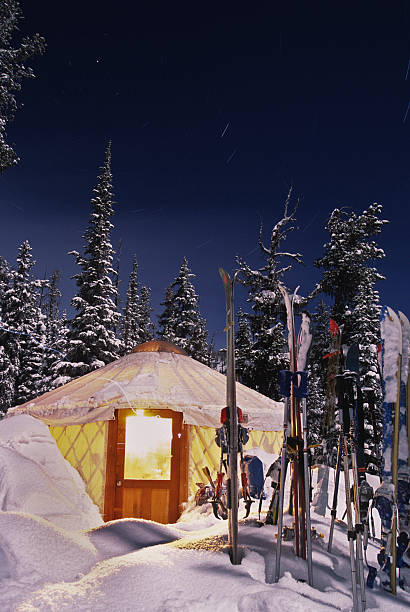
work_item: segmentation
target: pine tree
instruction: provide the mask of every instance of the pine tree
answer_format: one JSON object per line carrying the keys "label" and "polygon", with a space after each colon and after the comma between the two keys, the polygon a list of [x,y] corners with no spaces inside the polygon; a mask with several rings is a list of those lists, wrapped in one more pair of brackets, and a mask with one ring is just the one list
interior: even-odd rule
{"label": "pine tree", "polygon": [[374,425],[382,420],[381,406],[382,402],[381,382],[377,358],[377,351],[380,340],[380,324],[379,320],[381,307],[379,301],[379,294],[374,288],[374,284],[377,273],[374,268],[368,268],[353,300],[354,308],[351,315],[352,337],[352,342],[358,344],[359,350],[360,383],[365,399],[372,395],[374,402],[374,414],[370,412],[369,402],[364,403],[365,429],[365,443],[367,460],[375,465],[374,471],[377,471],[377,460],[378,452],[375,438]]}
{"label": "pine tree", "polygon": [[[121,304],[119,288],[122,281],[120,279],[120,267],[123,244],[122,238],[120,239],[117,253],[115,270],[114,279],[114,285],[115,289],[114,300],[116,311],[120,312],[120,304]],[[117,322],[119,327],[121,327],[121,315]],[[117,335],[117,326],[115,326],[114,331],[115,335]]]}
{"label": "pine tree", "polygon": [[[327,225],[331,240],[326,244],[323,257],[316,261],[315,265],[323,270],[323,277],[319,285],[321,290],[333,298],[332,316],[339,325],[343,324],[343,343],[349,345],[356,342],[359,346],[360,380],[362,387],[373,390],[376,398],[376,414],[380,418],[381,402],[380,382],[377,366],[377,347],[379,340],[379,315],[380,309],[378,293],[374,288],[376,282],[384,278],[372,264],[376,261],[382,259],[385,255],[382,249],[378,247],[374,239],[382,230],[387,221],[380,218],[382,207],[375,203],[358,215],[352,211],[349,215],[346,211],[337,209],[332,212]],[[370,436],[372,432],[371,417],[367,408],[365,412],[365,426]]]}
{"label": "pine tree", "polygon": [[71,302],[77,313],[72,321],[68,341],[67,360],[60,370],[61,375],[72,378],[82,375],[109,363],[119,356],[120,341],[116,338],[115,331],[119,317],[115,306],[116,291],[113,279],[115,272],[112,267],[114,254],[110,239],[112,225],[110,220],[113,214],[113,203],[111,161],[111,143],[108,144],[105,158],[91,202],[92,210],[88,226],[84,236],[86,242],[83,255],[76,251],[72,251],[81,272],[74,276],[77,283],[78,293]]}
{"label": "pine tree", "polygon": [[3,0],[0,4],[0,72],[1,76],[0,85],[0,174],[6,169],[18,163],[19,159],[12,147],[6,143],[6,131],[7,121],[12,121],[19,106],[14,93],[21,90],[23,80],[27,78],[34,78],[34,71],[27,65],[33,57],[44,52],[45,48],[45,40],[37,34],[23,38],[17,46],[13,46],[13,37],[18,30],[18,23],[23,18],[18,0]]}
{"label": "pine tree", "polygon": [[1,317],[5,292],[6,292],[9,286],[10,280],[10,268],[7,261],[0,255],[0,315]]}
{"label": "pine tree", "polygon": [[240,310],[237,315],[238,327],[235,336],[235,361],[237,380],[243,384],[248,386],[252,386],[251,370],[252,364],[251,350],[252,348],[252,340],[249,322],[242,310]]}
{"label": "pine tree", "polygon": [[159,329],[158,333],[161,339],[166,339],[168,342],[175,343],[176,339],[174,331],[177,324],[176,312],[174,308],[174,303],[175,293],[171,284],[166,290],[164,301],[159,304],[164,307],[163,311],[158,318]]}
{"label": "pine tree", "polygon": [[43,313],[45,317],[45,325],[46,329],[45,336],[45,345],[43,367],[43,385],[46,391],[56,387],[54,380],[57,377],[55,373],[59,363],[65,359],[65,355],[67,348],[63,341],[66,340],[67,331],[65,322],[61,319],[59,310],[61,298],[61,293],[58,286],[61,274],[57,269],[52,275],[49,282],[43,305]]}
{"label": "pine tree", "polygon": [[[309,391],[307,401],[308,429],[309,439],[309,444],[318,444],[322,442],[323,436],[323,431],[322,427],[326,402],[326,392],[328,373],[327,369],[328,361],[323,357],[329,353],[330,343],[329,323],[330,313],[329,309],[322,300],[316,307],[312,317],[313,331],[313,336],[309,354],[308,369]],[[316,456],[320,455],[319,449],[315,454]]]}
{"label": "pine tree", "polygon": [[42,382],[42,371],[44,350],[45,332],[44,317],[39,307],[39,297],[43,282],[33,278],[32,269],[35,263],[32,258],[30,245],[26,240],[20,248],[17,259],[17,268],[12,273],[12,281],[4,296],[3,318],[5,331],[3,329],[2,344],[8,356],[8,369],[10,377],[9,389],[13,389],[12,404],[20,404],[33,398],[43,391]]}
{"label": "pine tree", "polygon": [[283,218],[273,228],[271,235],[269,247],[264,246],[261,227],[258,243],[261,254],[264,260],[264,265],[256,271],[241,258],[236,259],[243,273],[243,283],[248,289],[248,301],[251,306],[251,312],[246,315],[249,321],[252,336],[251,359],[251,365],[249,372],[250,386],[265,395],[274,399],[279,399],[279,371],[289,365],[286,356],[287,343],[284,334],[284,310],[283,299],[279,289],[279,283],[283,281],[284,275],[293,265],[282,265],[283,258],[301,263],[301,255],[296,253],[283,252],[280,246],[290,232],[294,230],[295,214],[296,208],[290,213],[291,189],[285,203]]}
{"label": "pine tree", "polygon": [[[349,319],[351,312],[354,307],[353,300],[359,286],[362,282],[367,273],[366,271],[372,262],[382,259],[385,255],[372,238],[380,233],[387,221],[379,218],[382,208],[380,204],[373,204],[359,216],[352,212],[348,214],[344,209],[335,209],[331,214],[326,228],[330,235],[330,241],[324,245],[324,256],[315,262],[315,266],[323,270],[323,278],[320,283],[320,289],[333,299],[332,315],[339,325],[344,324],[344,331],[345,337],[350,334],[351,326]],[[374,268],[373,283],[383,278]]]}
{"label": "pine tree", "polygon": [[161,338],[175,344],[186,351],[190,356],[206,364],[208,360],[206,321],[200,315],[198,297],[190,280],[195,277],[189,268],[187,260],[184,256],[178,276],[166,291],[164,304],[165,308],[159,319],[160,329],[159,334]]}
{"label": "pine tree", "polygon": [[66,314],[64,311],[62,315],[56,322],[56,327],[55,331],[56,339],[52,347],[56,352],[58,358],[51,364],[49,372],[49,388],[53,389],[65,384],[71,380],[71,377],[66,375],[66,355],[70,330]]}
{"label": "pine tree", "polygon": [[14,374],[15,374],[13,366],[7,353],[4,346],[0,344],[0,419],[6,413],[8,408],[13,405],[14,393]]}
{"label": "pine tree", "polygon": [[151,313],[153,309],[151,308],[150,303],[151,290],[147,287],[143,286],[141,289],[140,296],[138,311],[138,318],[140,330],[140,338],[141,342],[147,342],[153,339],[154,335],[154,326],[151,319]]}
{"label": "pine tree", "polygon": [[141,343],[140,329],[138,320],[139,316],[139,293],[138,270],[136,255],[134,255],[133,266],[130,276],[126,298],[126,302],[123,315],[122,330],[121,336],[122,344],[122,354],[127,354],[136,346]]}
{"label": "pine tree", "polygon": [[5,329],[4,319],[6,310],[5,295],[11,283],[11,273],[10,268],[6,260],[0,256],[0,417],[6,413],[8,407],[12,405],[14,393],[14,370],[6,350],[5,349],[9,336]]}

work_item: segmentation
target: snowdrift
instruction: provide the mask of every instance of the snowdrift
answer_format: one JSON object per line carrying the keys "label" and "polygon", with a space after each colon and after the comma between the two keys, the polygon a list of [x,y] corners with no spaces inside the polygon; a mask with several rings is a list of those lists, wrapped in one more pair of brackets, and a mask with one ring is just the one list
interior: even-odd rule
{"label": "snowdrift", "polygon": [[40,421],[28,415],[18,415],[0,420],[0,510],[5,511],[18,511],[38,516],[64,529],[73,530],[89,529],[101,525],[103,521],[98,509],[92,502],[86,492],[84,483],[78,473],[62,456],[46,425]]}

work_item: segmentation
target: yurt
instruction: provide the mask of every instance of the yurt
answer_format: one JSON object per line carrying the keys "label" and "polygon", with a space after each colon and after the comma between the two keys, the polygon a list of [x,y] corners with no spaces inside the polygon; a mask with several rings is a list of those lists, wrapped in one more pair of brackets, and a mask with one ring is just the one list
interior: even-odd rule
{"label": "yurt", "polygon": [[[219,468],[220,450],[215,441],[215,428],[220,427],[220,414],[226,403],[226,376],[193,359],[171,343],[155,340],[138,346],[129,354],[103,367],[8,411],[7,417],[17,414],[29,414],[47,424],[62,454],[79,473],[85,482],[89,496],[97,504],[105,521],[125,517],[144,518],[164,523],[175,522],[181,513],[181,506],[197,489],[196,483],[204,482],[203,467],[207,465],[214,474]],[[269,453],[279,453],[282,436],[283,405],[237,382],[237,404],[242,409],[245,425],[250,429],[250,439],[245,448],[258,447]]]}

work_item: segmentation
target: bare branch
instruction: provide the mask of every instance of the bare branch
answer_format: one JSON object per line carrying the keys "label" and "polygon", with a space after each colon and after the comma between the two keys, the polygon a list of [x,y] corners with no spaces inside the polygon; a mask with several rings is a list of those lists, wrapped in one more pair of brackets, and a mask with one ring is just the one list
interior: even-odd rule
{"label": "bare branch", "polygon": [[263,252],[266,254],[268,254],[270,253],[269,249],[266,248],[263,243],[262,237],[263,225],[262,220],[260,226],[258,241],[258,244]]}

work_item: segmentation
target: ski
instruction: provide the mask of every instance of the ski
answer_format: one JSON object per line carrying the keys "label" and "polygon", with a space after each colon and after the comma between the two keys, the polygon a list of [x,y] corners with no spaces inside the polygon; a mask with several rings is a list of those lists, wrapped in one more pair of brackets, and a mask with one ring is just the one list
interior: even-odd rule
{"label": "ski", "polygon": [[406,315],[399,311],[398,314],[401,326],[402,336],[402,353],[400,377],[400,401],[398,467],[398,475],[397,494],[399,529],[397,558],[396,562],[399,569],[399,587],[408,589],[410,584],[410,560],[407,556],[407,562],[404,556],[408,547],[410,529],[409,516],[410,479],[409,458],[409,438],[408,434],[409,414],[409,387],[408,383],[409,373],[410,345],[410,323]]}
{"label": "ski", "polygon": [[382,526],[382,546],[378,558],[381,569],[385,576],[381,581],[384,588],[396,595],[397,583],[397,545],[397,503],[399,432],[400,402],[401,356],[402,350],[402,331],[400,321],[395,312],[390,307],[383,307],[380,316],[381,340],[381,364],[383,397],[382,412],[383,435],[382,446],[382,483],[375,492],[374,504],[380,515]]}
{"label": "ski", "polygon": [[[300,407],[293,393],[293,387],[291,384],[290,409],[291,437],[288,440],[294,447],[292,455],[293,459],[291,463],[291,479],[292,483],[291,490],[289,497],[289,511],[294,517],[295,541],[295,547],[296,555],[305,558],[305,535],[304,506],[305,504],[303,486],[303,476],[301,479],[299,448],[303,444],[302,439]],[[289,356],[290,370],[293,374],[297,369],[297,352],[294,319],[293,301],[298,288],[291,297],[284,286],[279,283],[279,288],[282,294],[284,300],[287,318]]]}
{"label": "ski", "polygon": [[307,416],[306,409],[307,387],[307,373],[304,371],[312,337],[310,319],[307,313],[302,313],[302,322],[296,342],[294,322],[293,301],[297,289],[291,298],[286,290],[281,284],[279,287],[284,300],[287,318],[290,369],[281,371],[280,386],[281,394],[285,400],[279,494],[278,513],[278,538],[276,558],[275,582],[279,580],[281,552],[281,544],[283,529],[283,507],[284,491],[287,467],[290,460],[292,469],[291,476],[291,493],[293,493],[293,505],[289,503],[289,511],[294,515],[294,525],[292,530],[295,540],[295,551],[297,556],[307,559],[308,569],[308,583],[313,586],[312,559],[312,547],[310,517],[310,493],[309,452],[307,432]]}
{"label": "ski", "polygon": [[228,528],[230,551],[230,557],[232,565],[238,565],[242,562],[239,557],[238,544],[238,505],[239,497],[237,464],[238,460],[238,415],[236,401],[235,351],[234,350],[234,291],[233,293],[234,282],[226,271],[221,268],[219,270],[225,289],[226,307],[226,327],[227,349],[227,392],[226,397],[227,411],[227,420],[229,424],[229,433],[228,472],[227,486],[228,494]]}
{"label": "ski", "polygon": [[222,519],[226,520],[228,517],[228,512],[226,507],[221,497],[222,493],[222,487],[223,473],[218,471],[217,478],[217,482],[215,483],[212,478],[209,468],[206,465],[203,469],[204,474],[208,480],[213,493],[213,496],[211,500],[214,516],[218,519]]}
{"label": "ski", "polygon": [[301,402],[302,410],[303,444],[304,496],[304,529],[306,545],[306,554],[308,566],[308,584],[313,587],[312,552],[311,523],[310,514],[310,496],[311,492],[308,437],[307,416],[308,377],[305,371],[307,365],[308,355],[312,340],[312,332],[310,316],[306,313],[302,313],[302,321],[298,336],[297,347],[297,386],[294,382],[294,391],[296,398]]}
{"label": "ski", "polygon": [[283,436],[281,456],[280,482],[279,491],[278,523],[278,534],[276,550],[275,582],[279,582],[281,556],[283,521],[284,490],[285,486],[286,474],[288,463],[288,438],[290,434],[291,426],[291,405],[290,405],[292,372],[286,370],[280,371],[280,390],[281,396],[285,398],[284,405],[283,432]]}

